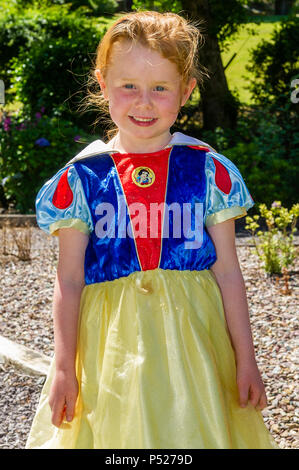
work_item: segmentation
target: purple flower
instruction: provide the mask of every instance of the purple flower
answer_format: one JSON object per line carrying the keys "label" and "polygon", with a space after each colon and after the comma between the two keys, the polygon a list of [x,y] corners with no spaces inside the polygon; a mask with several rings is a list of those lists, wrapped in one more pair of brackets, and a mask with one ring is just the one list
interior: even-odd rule
{"label": "purple flower", "polygon": [[74,141],[77,142],[81,139],[81,136],[79,135],[77,135],[74,137]]}
{"label": "purple flower", "polygon": [[10,129],[11,119],[8,117],[4,119],[3,127],[6,132],[10,131]]}
{"label": "purple flower", "polygon": [[39,120],[41,119],[42,115],[40,112],[37,112],[35,115],[36,119]]}
{"label": "purple flower", "polygon": [[26,124],[23,122],[18,126],[16,126],[16,130],[19,131],[20,131],[26,128]]}
{"label": "purple flower", "polygon": [[37,139],[35,142],[35,144],[41,147],[46,147],[50,145],[50,143],[47,139],[43,138],[39,138],[41,139]]}
{"label": "purple flower", "polygon": [[40,110],[41,113],[44,113],[45,112],[45,108],[43,105]]}
{"label": "purple flower", "polygon": [[274,208],[281,207],[281,202],[279,201],[274,201],[271,206],[271,208]]}

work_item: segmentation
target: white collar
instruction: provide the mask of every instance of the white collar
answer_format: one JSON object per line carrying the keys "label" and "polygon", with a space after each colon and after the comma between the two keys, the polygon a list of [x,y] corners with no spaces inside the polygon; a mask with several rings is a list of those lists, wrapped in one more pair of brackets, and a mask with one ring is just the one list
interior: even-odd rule
{"label": "white collar", "polygon": [[[86,147],[65,165],[66,166],[76,162],[76,161],[94,156],[101,154],[121,153],[112,145],[115,141],[115,137],[106,145],[101,139],[96,140],[90,144]],[[213,151],[215,151],[210,145],[202,141],[192,137],[186,135],[180,132],[175,132],[172,136],[170,141],[165,148],[168,148],[176,145],[197,146],[202,146],[207,148]]]}

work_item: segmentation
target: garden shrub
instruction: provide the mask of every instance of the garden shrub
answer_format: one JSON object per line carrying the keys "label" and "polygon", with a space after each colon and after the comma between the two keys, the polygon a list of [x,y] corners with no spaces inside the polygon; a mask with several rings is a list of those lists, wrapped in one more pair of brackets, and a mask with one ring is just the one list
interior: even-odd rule
{"label": "garden shrub", "polygon": [[[87,54],[96,48],[93,36],[90,43],[89,33],[84,38],[84,32],[79,39],[70,34],[68,38],[50,38],[42,43],[34,42],[30,50],[24,52],[11,61],[12,81],[14,96],[17,101],[23,103],[23,112],[33,116],[36,109],[45,108],[49,114],[52,109],[59,109],[65,118],[73,120],[79,126],[81,119],[78,114],[78,105],[86,93],[84,86],[90,66],[90,61]],[[90,122],[85,116],[82,126],[88,129]]]}
{"label": "garden shrub", "polygon": [[299,143],[298,118],[291,102],[288,102],[277,111],[275,104],[264,105],[263,109],[258,108],[250,115],[244,116],[239,122],[239,132],[243,137],[235,146],[226,150],[227,156],[233,160],[245,174],[253,196],[257,202],[263,202],[270,205],[273,200],[280,200],[285,206],[289,207],[298,201],[298,194],[296,189],[299,176],[298,171],[298,147]]}
{"label": "garden shrub", "polygon": [[[5,82],[7,93],[6,99],[8,103],[16,100],[23,104],[25,114],[34,117],[35,109],[44,106],[48,111],[64,104],[62,108],[67,119],[76,112],[76,104],[83,95],[82,86],[89,70],[98,43],[104,33],[104,29],[101,25],[103,18],[95,19],[87,18],[77,11],[69,12],[70,5],[55,5],[50,8],[46,8],[41,5],[40,9],[29,9],[22,11],[10,11],[0,19],[0,40],[1,44],[0,55],[0,78]],[[67,101],[71,95],[76,97],[74,102]]]}
{"label": "garden shrub", "polygon": [[[294,79],[299,78],[299,71],[297,53],[297,42],[299,19],[294,14],[282,20],[280,28],[275,30],[269,42],[264,40],[252,51],[250,62],[246,69],[250,72],[248,79],[254,105],[248,107],[240,106],[236,129],[218,129],[202,132],[200,138],[207,141],[221,153],[223,153],[238,166],[256,202],[270,204],[275,200],[282,201],[283,205],[290,207],[298,201],[296,189],[299,177],[298,172],[299,124],[298,103],[291,99],[291,95],[294,90],[291,85]],[[253,212],[257,210],[254,206]]]}
{"label": "garden shrub", "polygon": [[36,115],[34,120],[24,118],[17,115],[13,116],[5,116],[0,127],[0,182],[2,190],[2,195],[5,199],[4,203],[11,203],[17,211],[24,213],[34,213],[35,209],[34,204],[37,193],[45,181],[52,176],[90,141],[94,140],[83,130],[73,125],[73,123],[58,116],[47,117],[44,113],[43,107]]}
{"label": "garden shrub", "polygon": [[[222,153],[234,162],[241,172],[255,202],[271,204],[273,200],[280,200],[287,208],[298,201],[297,183],[299,178],[298,169],[298,151],[299,145],[298,116],[292,102],[288,101],[283,106],[277,107],[275,103],[264,103],[263,107],[257,105],[249,107],[241,107],[236,128],[232,129],[217,128],[213,131],[198,132],[198,137],[213,146],[218,152]],[[256,212],[255,205],[251,211]]]}
{"label": "garden shrub", "polygon": [[90,8],[90,13],[94,15],[106,15],[113,14],[116,10],[118,7],[118,3],[114,0],[84,0],[86,1],[78,0],[73,0],[72,3],[72,7],[78,8],[79,7],[83,5],[85,5]]}
{"label": "garden shrub", "polygon": [[[255,102],[262,105],[270,103],[275,103],[277,107],[283,106],[290,101],[291,87],[291,83],[294,79],[299,78],[298,45],[299,16],[291,15],[281,21],[279,28],[275,28],[269,41],[262,40],[252,52],[249,64],[245,67],[250,73],[248,87]],[[296,107],[298,112],[299,103]]]}
{"label": "garden shrub", "polygon": [[[251,233],[255,248],[253,251],[259,258],[267,274],[271,275],[284,273],[293,266],[299,249],[294,245],[294,234],[296,231],[296,224],[299,214],[299,204],[294,204],[290,210],[282,206],[280,201],[274,201],[269,210],[265,204],[259,204],[260,215],[257,214],[252,217],[246,216],[246,228]],[[257,230],[260,228],[259,221],[261,215],[266,221],[267,231]]]}

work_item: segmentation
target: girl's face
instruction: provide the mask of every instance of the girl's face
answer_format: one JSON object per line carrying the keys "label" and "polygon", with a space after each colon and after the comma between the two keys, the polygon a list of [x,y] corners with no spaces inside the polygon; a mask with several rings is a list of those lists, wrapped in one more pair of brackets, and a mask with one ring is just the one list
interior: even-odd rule
{"label": "girl's face", "polygon": [[121,41],[113,45],[107,74],[104,79],[100,71],[96,69],[96,76],[99,82],[105,99],[109,100],[110,116],[119,129],[119,140],[122,152],[152,152],[162,149],[167,145],[171,138],[170,127],[174,124],[181,106],[185,104],[196,84],[196,80],[192,79],[182,90],[182,80],[175,64],[166,59],[157,52],[140,45],[135,45],[128,41]]}

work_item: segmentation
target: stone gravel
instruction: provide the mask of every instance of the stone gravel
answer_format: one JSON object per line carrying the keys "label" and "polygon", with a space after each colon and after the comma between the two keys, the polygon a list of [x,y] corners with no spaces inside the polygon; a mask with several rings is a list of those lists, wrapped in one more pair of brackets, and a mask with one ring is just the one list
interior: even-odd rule
{"label": "stone gravel", "polygon": [[[257,362],[265,384],[268,401],[268,407],[262,411],[266,425],[281,448],[299,448],[298,359],[298,258],[290,273],[289,286],[290,292],[285,294],[285,281],[281,278],[270,278],[266,276],[250,246],[250,238],[237,238],[237,251],[247,290],[248,301]],[[17,258],[18,252],[10,230],[6,236],[5,250],[10,254],[0,254],[1,272],[0,321],[0,334],[10,339],[49,356],[53,356],[53,329],[51,309],[58,250],[58,241],[56,237],[50,237],[37,228],[31,228],[31,261],[22,261]],[[11,363],[3,361],[0,365],[0,448],[13,449],[23,449],[28,435],[45,377],[28,375]],[[27,229],[18,228],[19,235]]]}

